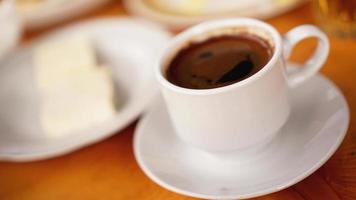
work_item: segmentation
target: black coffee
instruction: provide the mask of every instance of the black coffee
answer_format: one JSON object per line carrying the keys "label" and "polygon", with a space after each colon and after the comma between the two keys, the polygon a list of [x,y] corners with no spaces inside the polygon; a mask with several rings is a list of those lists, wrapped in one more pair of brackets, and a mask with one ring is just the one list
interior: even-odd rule
{"label": "black coffee", "polygon": [[247,78],[253,75],[266,65],[272,55],[272,49],[266,41],[256,36],[245,34],[234,36],[223,36],[215,38],[212,38],[200,43],[194,43],[180,51],[171,62],[166,72],[166,76],[169,82],[181,87],[193,89],[207,89],[220,87],[232,84]]}

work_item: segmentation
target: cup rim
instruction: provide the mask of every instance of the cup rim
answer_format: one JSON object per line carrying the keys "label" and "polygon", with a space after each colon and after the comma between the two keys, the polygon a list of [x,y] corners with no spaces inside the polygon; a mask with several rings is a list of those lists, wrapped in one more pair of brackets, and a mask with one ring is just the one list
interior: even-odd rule
{"label": "cup rim", "polygon": [[[274,67],[279,58],[281,54],[281,50],[282,40],[280,35],[276,29],[270,25],[262,21],[256,19],[248,18],[232,18],[230,19],[222,19],[204,22],[190,28],[184,31],[173,38],[168,45],[165,50],[159,61],[159,64],[155,68],[155,72],[156,78],[160,84],[164,87],[179,93],[194,95],[207,95],[220,93],[225,92],[241,87],[248,85],[256,81],[263,76]],[[219,28],[224,28],[237,27],[240,26],[256,26],[265,30],[271,35],[272,40],[274,44],[274,51],[272,56],[266,65],[260,70],[256,73],[249,77],[241,81],[225,86],[215,88],[207,89],[193,89],[181,87],[174,84],[168,81],[165,77],[162,69],[165,62],[171,53],[171,49],[176,49],[175,47],[187,41],[194,36],[200,35],[209,31],[218,29]]]}

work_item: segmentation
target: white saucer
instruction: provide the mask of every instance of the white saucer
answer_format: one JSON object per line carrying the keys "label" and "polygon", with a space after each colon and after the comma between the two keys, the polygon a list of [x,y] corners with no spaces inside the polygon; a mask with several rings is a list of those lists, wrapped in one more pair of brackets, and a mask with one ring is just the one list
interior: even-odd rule
{"label": "white saucer", "polygon": [[[159,22],[164,25],[172,29],[182,29],[206,20],[220,18],[243,17],[248,17],[264,19],[270,18],[279,15],[288,11],[306,2],[308,0],[292,0],[286,1],[276,0],[255,1],[255,3],[251,2],[247,3],[246,1],[236,1],[233,8],[229,7],[226,13],[216,13],[216,10],[213,9],[212,13],[205,11],[201,11],[201,13],[193,15],[173,13],[156,7],[147,3],[147,0],[123,0],[124,4],[127,9],[133,14],[149,19]],[[175,4],[171,1],[167,1],[166,4],[173,4],[172,8],[177,7],[177,5],[184,6],[189,6],[188,2],[192,4],[191,7],[197,7],[197,3],[202,10],[209,4],[205,1],[181,1],[182,3],[177,3]],[[177,12],[180,8],[176,8]]]}
{"label": "white saucer", "polygon": [[337,87],[331,82],[321,75],[317,75],[299,87],[291,90],[292,112],[288,121],[273,140],[265,146],[257,149],[248,149],[243,151],[221,155],[213,155],[187,145],[177,138],[171,125],[163,100],[159,99],[152,108],[140,122],[136,130],[134,141],[134,153],[140,166],[148,177],[166,189],[182,194],[199,198],[216,199],[226,199],[251,198],[281,190],[300,181],[315,171],[326,162],[339,146],[345,136],[349,122],[349,110],[344,97]]}
{"label": "white saucer", "polygon": [[[54,32],[38,40],[34,41],[0,63],[0,160],[25,161],[48,158],[64,154],[108,137],[122,129],[138,117],[157,92],[157,88],[153,76],[153,68],[170,37],[169,33],[152,23],[124,18],[107,18],[76,24]],[[121,107],[116,115],[102,124],[88,129],[58,138],[46,137],[40,126],[39,119],[39,108],[40,104],[39,93],[35,83],[33,61],[32,57],[35,47],[46,41],[64,38],[77,34],[85,35],[90,38],[94,43],[99,61],[110,67],[121,103]]]}

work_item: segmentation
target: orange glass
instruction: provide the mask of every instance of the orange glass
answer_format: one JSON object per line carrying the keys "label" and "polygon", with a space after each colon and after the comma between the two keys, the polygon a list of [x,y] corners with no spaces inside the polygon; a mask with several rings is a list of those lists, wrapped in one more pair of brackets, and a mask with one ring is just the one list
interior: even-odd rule
{"label": "orange glass", "polygon": [[351,37],[356,38],[356,0],[315,0],[314,3],[315,9],[316,7],[317,18],[322,28],[327,32],[334,35],[342,37]]}

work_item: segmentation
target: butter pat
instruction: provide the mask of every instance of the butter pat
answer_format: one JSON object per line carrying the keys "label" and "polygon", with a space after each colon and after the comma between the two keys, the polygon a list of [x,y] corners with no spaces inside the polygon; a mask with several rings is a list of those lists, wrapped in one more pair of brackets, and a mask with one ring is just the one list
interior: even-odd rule
{"label": "butter pat", "polygon": [[116,112],[114,101],[114,90],[110,72],[108,67],[104,66],[97,66],[93,49],[90,44],[89,40],[82,38],[74,38],[63,41],[57,41],[44,44],[37,49],[35,53],[35,63],[37,80],[41,95],[42,101],[40,119],[43,130],[51,137],[58,137],[78,131],[86,129],[101,123],[113,116]]}

